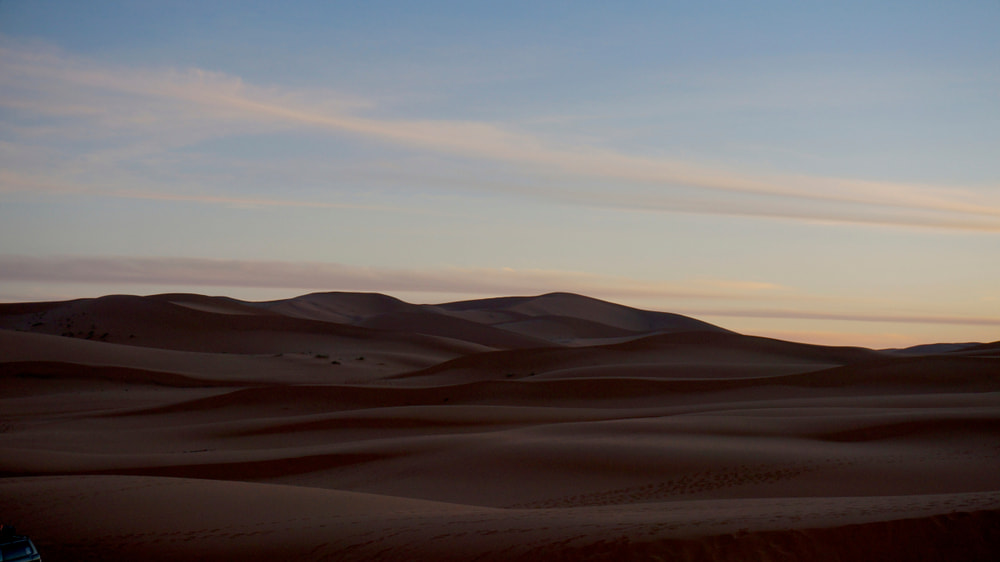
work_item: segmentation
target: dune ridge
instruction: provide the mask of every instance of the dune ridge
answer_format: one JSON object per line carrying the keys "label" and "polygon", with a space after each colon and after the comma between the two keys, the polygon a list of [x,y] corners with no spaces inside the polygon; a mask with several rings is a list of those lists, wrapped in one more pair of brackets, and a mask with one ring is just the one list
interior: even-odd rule
{"label": "dune ridge", "polygon": [[636,309],[568,293],[420,305],[373,293],[317,293],[280,301],[258,303],[198,295],[113,296],[53,303],[0,304],[0,504],[4,517],[32,536],[47,560],[295,559],[300,560],[657,560],[996,560],[1000,550],[1000,343],[927,345],[910,351],[817,346],[743,335],[684,316]]}

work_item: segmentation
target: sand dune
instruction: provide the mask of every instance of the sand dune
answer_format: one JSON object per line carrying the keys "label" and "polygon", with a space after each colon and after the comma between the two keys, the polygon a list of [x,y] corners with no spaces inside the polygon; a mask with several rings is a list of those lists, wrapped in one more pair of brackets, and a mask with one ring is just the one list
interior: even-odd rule
{"label": "sand dune", "polygon": [[369,340],[379,346],[393,345],[401,347],[446,350],[457,355],[478,350],[476,346],[463,345],[459,342],[408,333],[386,333],[350,325],[289,316],[268,311],[260,313],[250,306],[240,306],[240,310],[249,312],[235,314],[230,311],[239,302],[226,299],[229,309],[221,313],[193,295],[164,295],[144,297],[118,295],[54,304],[31,310],[28,305],[0,305],[0,327],[4,328],[136,346],[217,353],[260,354],[322,348],[362,346]]}
{"label": "sand dune", "polygon": [[573,344],[576,339],[585,343],[601,343],[601,339],[628,339],[658,333],[691,332],[727,332],[724,329],[689,317],[667,313],[641,310],[569,293],[553,293],[534,297],[506,297],[442,304],[432,308],[437,311],[527,335],[545,338],[554,343]]}
{"label": "sand dune", "polygon": [[196,295],[121,296],[56,303],[0,305],[0,506],[3,517],[31,535],[47,560],[293,559],[298,560],[996,560],[1000,555],[1000,363],[995,344],[932,348],[906,354],[800,344],[741,335],[691,319],[562,294],[421,306],[374,294],[323,293],[264,304]]}

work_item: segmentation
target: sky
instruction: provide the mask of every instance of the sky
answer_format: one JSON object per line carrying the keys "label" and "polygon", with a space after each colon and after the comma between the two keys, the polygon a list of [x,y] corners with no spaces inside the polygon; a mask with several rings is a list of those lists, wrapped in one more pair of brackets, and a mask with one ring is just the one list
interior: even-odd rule
{"label": "sky", "polygon": [[544,2],[114,1],[0,0],[0,302],[58,300],[124,293],[194,292],[253,300],[286,298],[314,291],[380,291],[418,304],[565,290],[643,308],[687,314],[740,332],[805,342],[886,348],[930,342],[1000,341],[1000,32],[1000,1]]}

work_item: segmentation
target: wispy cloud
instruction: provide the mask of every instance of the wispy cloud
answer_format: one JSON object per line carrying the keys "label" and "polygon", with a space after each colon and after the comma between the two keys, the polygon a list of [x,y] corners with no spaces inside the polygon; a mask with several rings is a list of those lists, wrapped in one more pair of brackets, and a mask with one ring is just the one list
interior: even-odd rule
{"label": "wispy cloud", "polygon": [[707,317],[774,318],[778,319],[823,320],[888,323],[899,324],[941,324],[979,326],[1000,326],[1000,318],[961,316],[902,314],[835,313],[820,311],[777,309],[729,309],[721,310],[693,309],[683,311],[683,313]]}
{"label": "wispy cloud", "polygon": [[[301,262],[191,258],[161,258],[106,256],[74,257],[69,256],[39,257],[16,255],[0,255],[0,282],[57,284],[146,285],[161,287],[218,287],[322,291],[335,290],[482,296],[539,294],[556,291],[568,291],[601,298],[643,301],[672,300],[734,303],[736,308],[704,308],[678,307],[671,311],[703,318],[740,318],[813,320],[902,324],[1000,326],[1000,318],[977,316],[843,312],[803,309],[760,308],[759,303],[765,301],[810,300],[787,287],[762,281],[715,279],[694,279],[678,282],[666,282],[562,270],[448,267],[410,268],[365,267],[325,262]],[[739,305],[750,301],[759,305],[755,307]]]}
{"label": "wispy cloud", "polygon": [[737,299],[756,298],[765,293],[785,290],[776,284],[732,280],[700,280],[672,283],[570,271],[529,269],[448,267],[413,269],[353,266],[326,262],[295,262],[190,258],[107,257],[43,257],[0,255],[0,281],[20,282],[122,284],[272,288],[317,290],[397,291],[480,295],[535,294],[556,291],[570,291],[609,298],[640,297],[713,299]]}
{"label": "wispy cloud", "polygon": [[803,343],[838,346],[863,346],[875,349],[904,348],[920,344],[928,341],[914,335],[878,332],[874,333],[846,333],[826,331],[794,330],[765,330],[756,330],[753,335]]}
{"label": "wispy cloud", "polygon": [[[1000,232],[1000,197],[972,189],[789,174],[747,174],[697,163],[625,153],[564,138],[550,138],[519,129],[488,122],[383,118],[369,100],[341,93],[285,90],[246,83],[237,77],[202,70],[138,69],[113,66],[52,51],[9,44],[0,48],[0,86],[6,94],[0,103],[16,112],[44,117],[52,121],[37,129],[37,137],[92,144],[72,163],[61,166],[61,176],[78,181],[79,176],[113,169],[118,163],[209,138],[258,132],[311,131],[365,138],[420,151],[503,163],[528,180],[521,186],[484,182],[475,188],[587,205],[643,211],[738,215],[785,219]],[[0,177],[0,190],[32,189],[30,182],[17,184]],[[223,196],[203,198],[205,203],[226,202]],[[171,182],[163,182],[156,190],[171,192]],[[129,197],[129,193],[112,191],[99,194]]]}
{"label": "wispy cloud", "polygon": [[45,193],[56,195],[77,195],[111,197],[129,199],[206,204],[248,208],[271,207],[289,207],[327,209],[348,209],[411,214],[430,214],[427,210],[408,207],[343,203],[320,201],[262,197],[245,197],[161,191],[137,188],[110,188],[56,180],[41,179],[0,169],[0,194],[20,192]]}
{"label": "wispy cloud", "polygon": [[239,197],[187,194],[180,194],[127,190],[115,190],[106,193],[115,197],[178,202],[189,202],[244,207],[293,207],[364,210],[403,213],[423,213],[423,210],[389,206],[367,205],[286,199]]}

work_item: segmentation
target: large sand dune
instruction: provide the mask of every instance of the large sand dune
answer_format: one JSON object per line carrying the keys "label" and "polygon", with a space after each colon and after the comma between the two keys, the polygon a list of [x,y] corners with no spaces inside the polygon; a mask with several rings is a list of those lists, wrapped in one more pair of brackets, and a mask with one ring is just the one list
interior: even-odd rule
{"label": "large sand dune", "polygon": [[33,536],[46,561],[139,560],[1000,560],[1000,356],[997,344],[936,348],[910,353],[815,346],[741,335],[690,318],[634,309],[566,293],[415,306],[383,295],[330,293],[260,304],[200,295],[117,296],[66,302],[0,305],[0,517]]}

